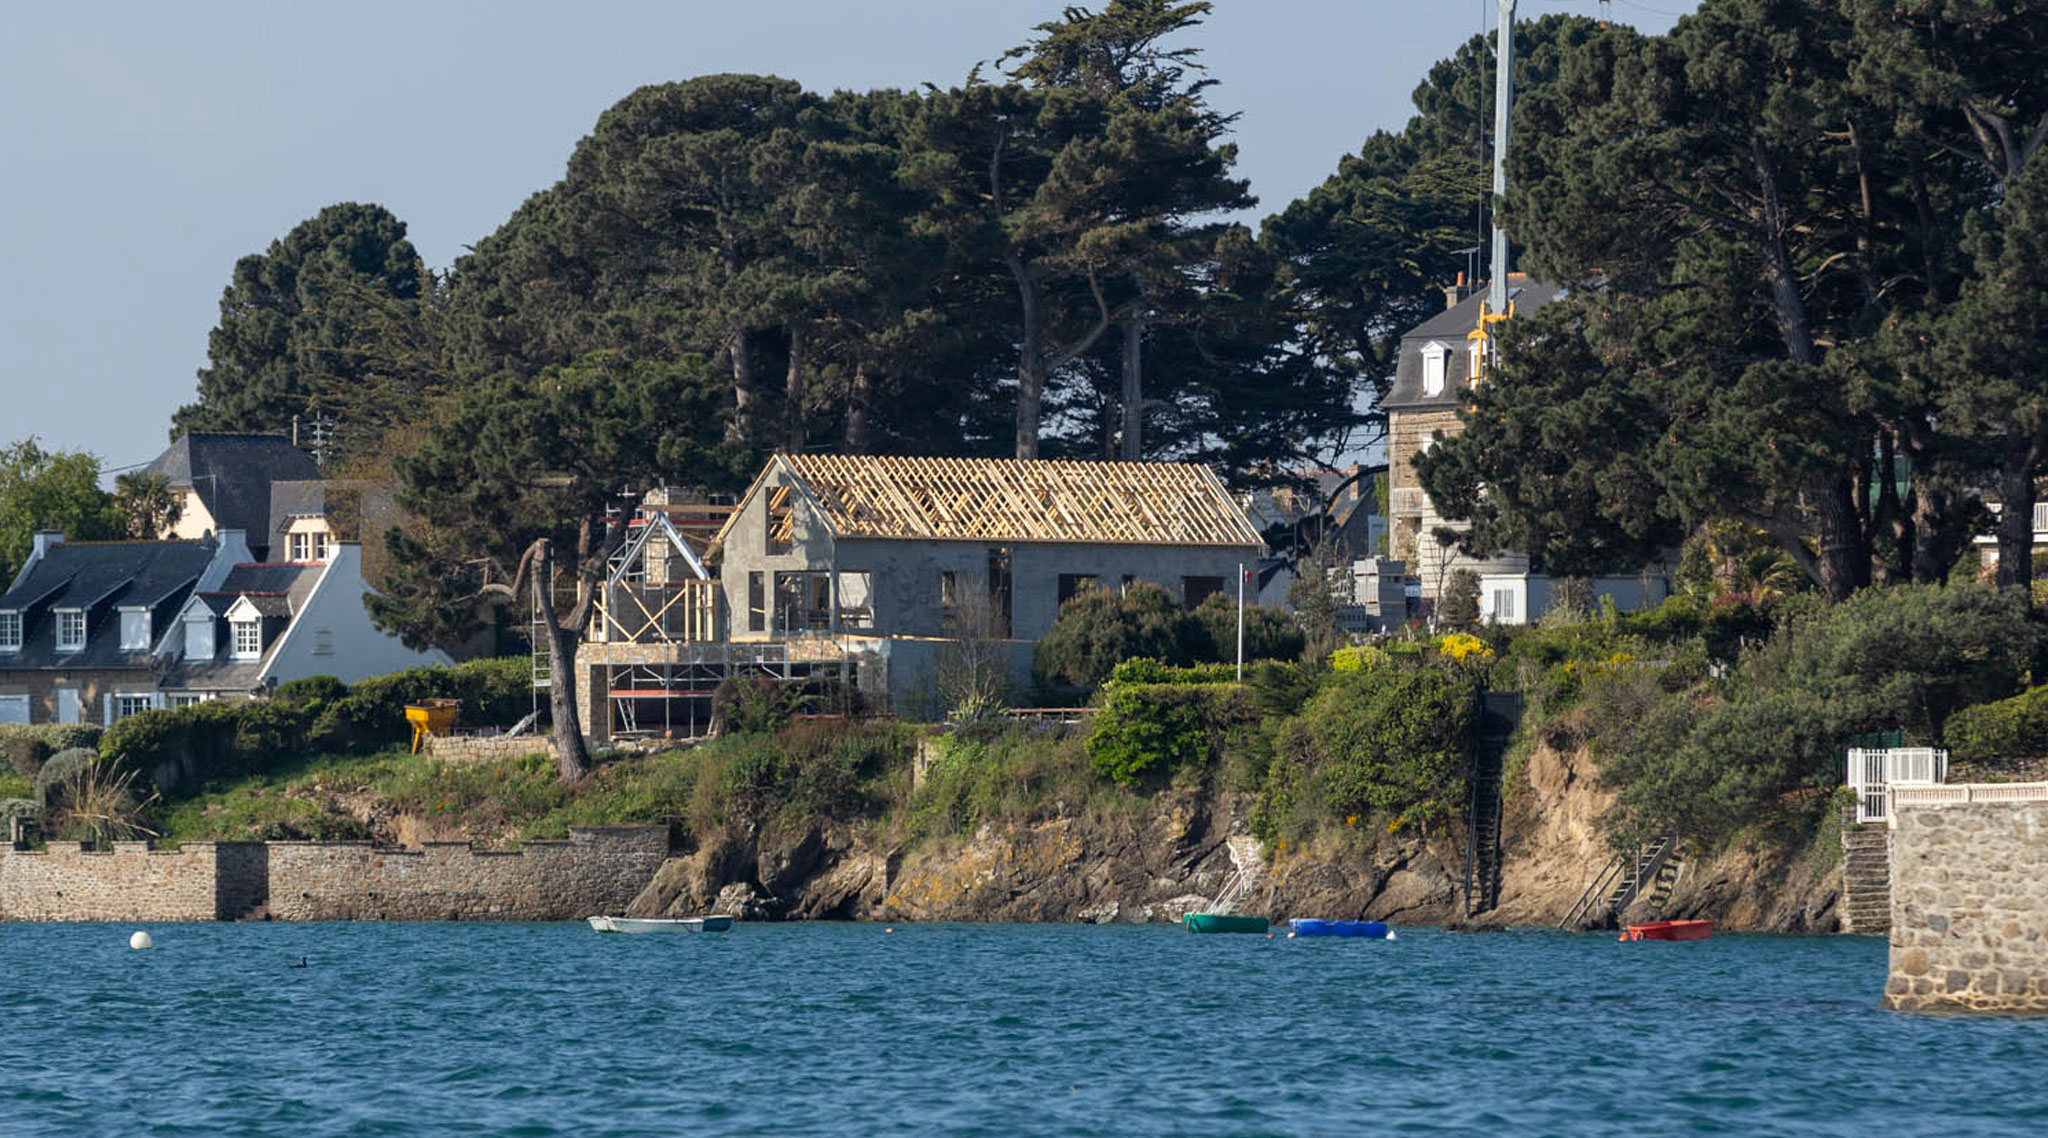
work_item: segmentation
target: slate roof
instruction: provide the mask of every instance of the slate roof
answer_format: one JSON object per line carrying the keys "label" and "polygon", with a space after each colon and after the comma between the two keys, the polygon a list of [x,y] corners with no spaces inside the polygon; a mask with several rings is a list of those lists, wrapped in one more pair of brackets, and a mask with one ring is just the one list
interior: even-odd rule
{"label": "slate roof", "polygon": [[[152,609],[152,640],[160,636],[213,557],[212,541],[173,541],[169,542],[63,542],[53,545],[29,570],[19,585],[0,595],[0,610],[23,612],[23,644],[21,652],[0,654],[0,670],[59,667],[70,669],[148,667],[149,650],[121,651],[118,610],[141,605]],[[81,652],[56,652],[55,609],[87,608],[87,644]]]}
{"label": "slate roof", "polygon": [[261,549],[269,544],[272,482],[318,478],[318,468],[311,456],[280,435],[189,432],[175,441],[146,470],[164,476],[174,488],[192,488],[215,520],[216,529],[243,529],[252,547]]}
{"label": "slate roof", "polygon": [[[1264,548],[1262,539],[1211,469],[1197,464],[785,454],[774,457],[762,478],[779,463],[791,471],[824,513],[827,523],[839,537],[1096,544],[1187,545]],[[768,492],[758,478],[754,492]]]}
{"label": "slate roof", "polygon": [[[1466,337],[1476,327],[1486,295],[1482,290],[1403,334],[1395,380],[1381,406],[1387,409],[1456,407],[1469,387],[1469,360]],[[1532,280],[1521,274],[1511,274],[1509,294],[1517,315],[1524,316],[1569,293],[1567,288]],[[1422,381],[1424,347],[1434,340],[1447,348],[1445,384],[1441,393],[1432,396],[1424,393]]]}
{"label": "slate roof", "polygon": [[[181,658],[172,663],[162,677],[161,686],[171,690],[254,690],[281,642],[293,616],[303,609],[326,566],[321,563],[245,563],[234,566],[218,588],[197,596],[215,616],[214,657],[204,661]],[[246,597],[263,617],[264,654],[257,660],[232,660],[232,639],[224,615],[238,599]]]}
{"label": "slate roof", "polygon": [[325,499],[326,482],[319,480],[281,480],[271,483],[269,514],[266,542],[274,543],[287,532],[293,519],[307,517],[324,517],[326,512]]}

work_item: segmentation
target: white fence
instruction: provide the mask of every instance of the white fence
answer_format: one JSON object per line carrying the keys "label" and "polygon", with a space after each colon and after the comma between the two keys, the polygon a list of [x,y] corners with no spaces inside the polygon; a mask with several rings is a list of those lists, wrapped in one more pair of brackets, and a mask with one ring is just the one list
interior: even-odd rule
{"label": "white fence", "polygon": [[1911,748],[1852,748],[1848,750],[1847,781],[1857,797],[1857,822],[1888,822],[1895,788],[1940,788],[1947,772],[1948,752],[1939,748],[1915,747]]}
{"label": "white fence", "polygon": [[2028,783],[1989,783],[1924,786],[1900,786],[1892,790],[1890,806],[1894,811],[1909,807],[1943,806],[1975,802],[2012,802],[2048,800],[2048,782]]}

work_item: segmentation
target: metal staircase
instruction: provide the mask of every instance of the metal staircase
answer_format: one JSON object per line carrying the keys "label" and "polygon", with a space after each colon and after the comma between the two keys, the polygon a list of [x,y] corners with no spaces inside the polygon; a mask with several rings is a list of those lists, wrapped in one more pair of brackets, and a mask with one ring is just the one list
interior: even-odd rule
{"label": "metal staircase", "polygon": [[1481,696],[1469,784],[1468,847],[1464,883],[1466,917],[1496,908],[1499,901],[1502,856],[1501,839],[1503,804],[1502,774],[1505,755],[1521,713],[1521,696],[1511,692],[1487,692]]}
{"label": "metal staircase", "polygon": [[1615,854],[1559,922],[1559,928],[1576,929],[1591,921],[1601,922],[1616,917],[1646,891],[1665,883],[1664,873],[1678,847],[1679,837],[1673,833],[1636,849]]}

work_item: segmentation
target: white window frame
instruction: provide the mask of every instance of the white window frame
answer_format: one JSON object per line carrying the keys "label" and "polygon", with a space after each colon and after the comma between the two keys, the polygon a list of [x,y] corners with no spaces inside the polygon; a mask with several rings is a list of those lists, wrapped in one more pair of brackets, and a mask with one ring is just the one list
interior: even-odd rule
{"label": "white window frame", "polygon": [[302,531],[289,534],[288,538],[290,547],[288,560],[297,563],[307,562],[311,543],[311,533]]}
{"label": "white window frame", "polygon": [[[261,619],[255,620],[238,620],[230,621],[231,650],[230,658],[240,660],[251,660],[261,657],[262,646]],[[244,648],[245,630],[250,639],[252,646]]]}
{"label": "white window frame", "polygon": [[1511,623],[1517,620],[1516,607],[1516,590],[1511,586],[1495,586],[1492,591],[1492,615],[1495,623]]}
{"label": "white window frame", "polygon": [[[83,609],[68,608],[55,610],[54,615],[56,642],[56,650],[60,652],[74,652],[81,651],[86,647],[88,631],[86,613]],[[67,638],[74,618],[76,622],[76,641]]]}
{"label": "white window frame", "polygon": [[107,725],[111,725],[123,719],[147,710],[156,710],[163,706],[161,696],[154,691],[134,692],[117,691],[108,694]]}
{"label": "white window frame", "polygon": [[328,559],[330,543],[328,534],[324,529],[311,533],[311,560],[318,562],[324,562]]}
{"label": "white window frame", "polygon": [[0,611],[0,652],[17,652],[21,650],[23,641],[23,615],[17,611]]}
{"label": "white window frame", "polygon": [[[140,608],[123,608],[119,612],[120,647],[122,651],[146,651],[150,646],[150,640],[153,632],[151,615],[148,609]],[[131,639],[130,635],[132,624],[139,619],[140,635],[138,639]]]}
{"label": "white window frame", "polygon": [[1442,394],[1447,384],[1447,362],[1450,348],[1440,342],[1431,342],[1422,349],[1422,384],[1424,396],[1434,396]]}
{"label": "white window frame", "polygon": [[176,692],[165,693],[163,706],[172,709],[179,708],[209,701],[215,698],[214,694],[209,692]]}
{"label": "white window frame", "polygon": [[1478,338],[1469,340],[1468,375],[1475,382],[1484,376],[1485,340]]}

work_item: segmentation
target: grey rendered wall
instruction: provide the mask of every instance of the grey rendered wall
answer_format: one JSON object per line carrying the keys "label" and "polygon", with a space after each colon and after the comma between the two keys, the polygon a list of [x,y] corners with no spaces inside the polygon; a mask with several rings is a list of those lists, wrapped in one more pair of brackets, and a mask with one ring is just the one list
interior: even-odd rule
{"label": "grey rendered wall", "polygon": [[[1196,547],[1063,544],[1016,544],[1010,548],[1012,585],[1011,636],[1017,640],[1035,641],[1045,635],[1057,614],[1059,576],[1067,574],[1095,576],[1104,587],[1118,587],[1125,576],[1161,585],[1178,600],[1183,600],[1182,579],[1189,576],[1219,577],[1230,590],[1239,565],[1254,562],[1256,550]],[[877,634],[885,636],[944,636],[940,573],[951,570],[962,593],[986,594],[990,550],[1003,547],[983,542],[863,540],[850,539],[839,542],[836,567],[839,572],[869,572],[875,596]]]}
{"label": "grey rendered wall", "polygon": [[[799,492],[790,497],[794,514],[793,541],[790,553],[771,555],[767,553],[768,507],[772,489],[796,481],[779,461],[772,465],[752,494],[742,503],[727,532],[717,573],[727,616],[728,637],[733,640],[761,639],[777,635],[773,610],[773,574],[778,571],[824,571],[832,567],[835,540],[807,499]],[[752,572],[764,573],[764,599],[769,610],[764,631],[752,631],[749,622],[749,579]]]}

